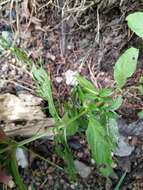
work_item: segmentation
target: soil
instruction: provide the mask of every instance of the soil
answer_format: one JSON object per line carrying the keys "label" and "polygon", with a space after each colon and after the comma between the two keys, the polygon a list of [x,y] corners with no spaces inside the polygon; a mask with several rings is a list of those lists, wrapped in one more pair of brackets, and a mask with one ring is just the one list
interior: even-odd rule
{"label": "soil", "polygon": [[[113,68],[116,61],[120,54],[125,51],[128,47],[133,46],[140,48],[141,51],[137,70],[133,77],[127,82],[126,88],[137,84],[141,75],[143,75],[142,41],[128,30],[125,18],[129,13],[143,10],[143,5],[142,1],[124,1],[120,7],[118,2],[109,7],[98,10],[96,5],[89,8],[85,12],[68,13],[64,16],[62,21],[60,9],[52,5],[46,5],[47,1],[42,0],[38,0],[31,3],[26,4],[27,1],[20,1],[17,9],[14,3],[12,10],[9,3],[5,3],[0,11],[0,33],[6,31],[10,34],[14,32],[17,46],[22,48],[27,51],[29,56],[36,62],[39,63],[39,59],[41,59],[45,68],[49,74],[52,84],[54,98],[60,109],[60,113],[63,114],[63,101],[69,97],[71,87],[66,85],[64,74],[68,70],[77,71],[90,80],[99,88],[104,87],[110,87],[114,85],[113,76]],[[127,174],[121,188],[123,190],[131,189],[132,190],[143,190],[143,139],[135,136],[129,137],[129,142],[135,146],[135,149],[131,155],[123,158],[116,157],[117,165],[115,169],[114,174],[110,179],[103,178],[98,172],[92,162],[85,140],[75,136],[70,140],[73,152],[76,159],[81,161],[91,168],[91,174],[85,180],[79,175],[76,182],[71,182],[65,171],[63,171],[52,165],[42,160],[32,152],[28,152],[29,167],[26,169],[19,168],[25,183],[29,186],[29,190],[33,187],[37,190],[71,190],[105,190],[111,190],[115,188],[120,178],[126,170]],[[0,82],[0,93],[8,92],[16,95],[20,91],[28,91],[34,95],[34,85],[27,67],[21,62],[16,60],[8,51],[1,55],[0,64],[0,76],[2,80]],[[143,97],[136,91],[131,91],[128,95],[124,97],[124,105],[119,111],[120,115],[130,123],[138,119],[137,113],[143,109]],[[30,149],[60,166],[63,167],[63,161],[56,156],[54,150],[52,141],[46,139],[42,139],[32,143],[27,147]],[[60,30],[63,26],[64,30]],[[66,20],[67,16],[70,19]],[[19,11],[19,18],[17,16]],[[19,21],[17,24],[17,18]]]}

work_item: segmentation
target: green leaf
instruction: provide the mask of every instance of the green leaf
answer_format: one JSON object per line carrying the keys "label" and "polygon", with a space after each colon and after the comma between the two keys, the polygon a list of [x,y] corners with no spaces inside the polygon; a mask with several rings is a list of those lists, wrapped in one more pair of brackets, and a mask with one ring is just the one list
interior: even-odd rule
{"label": "green leaf", "polygon": [[95,119],[91,115],[89,122],[88,128],[86,132],[87,140],[92,153],[93,158],[95,159],[96,163],[97,164],[99,168],[101,173],[105,176],[109,176],[110,175],[112,171],[112,167],[111,166],[113,162],[112,159],[112,154],[111,156],[112,148],[109,140],[108,139],[106,131],[104,127]]}
{"label": "green leaf", "polygon": [[63,142],[61,147],[58,143],[55,148],[56,148],[56,151],[58,155],[59,156],[64,160],[66,165],[65,170],[69,176],[72,181],[75,181],[76,177],[76,169],[74,163],[73,155],[68,145],[66,145],[68,144]]}
{"label": "green leaf", "polygon": [[112,103],[109,107],[110,110],[114,111],[118,109],[119,109],[123,102],[123,99],[121,95],[117,97]]}
{"label": "green leaf", "polygon": [[108,88],[104,88],[99,91],[99,96],[103,97],[107,97],[112,95],[112,90]]}
{"label": "green leaf", "polygon": [[143,85],[139,85],[137,88],[139,91],[142,96],[143,94]]}
{"label": "green leaf", "polygon": [[92,83],[86,79],[78,75],[77,78],[78,84],[84,89],[88,92],[89,92],[95,95],[98,95],[98,92],[94,85]]}
{"label": "green leaf", "polygon": [[115,186],[115,190],[120,190],[121,188],[120,187],[122,184],[127,174],[127,171],[125,171],[121,177],[116,187]]}
{"label": "green leaf", "polygon": [[143,84],[143,76],[141,76],[139,80],[139,82]]}
{"label": "green leaf", "polygon": [[35,82],[37,86],[37,91],[40,96],[45,100],[49,102],[48,103],[49,111],[52,116],[53,117],[57,119],[59,119],[60,118],[57,111],[55,106],[54,103],[52,92],[51,85],[48,74],[47,73],[44,69],[45,68],[39,67],[41,68],[36,68],[36,67],[33,63],[32,68],[32,73],[35,80]]}
{"label": "green leaf", "polygon": [[141,119],[143,119],[143,111],[141,111],[138,113],[138,117]]}
{"label": "green leaf", "polygon": [[129,28],[134,32],[137,34],[135,35],[137,35],[142,38],[143,38],[143,12],[136,12],[132,14],[130,14],[130,15],[126,17],[126,19],[128,23]]}
{"label": "green leaf", "polygon": [[132,76],[132,75],[135,71],[136,69],[138,56],[139,54],[139,50],[135,48],[132,47],[130,48],[123,53],[117,61],[115,65],[114,72],[114,78],[116,82],[118,87],[120,88],[123,87],[126,82],[127,79]]}
{"label": "green leaf", "polygon": [[79,124],[77,120],[74,121],[68,125],[66,125],[70,120],[72,118],[76,116],[77,115],[73,114],[69,116],[68,113],[65,113],[64,118],[63,116],[62,120],[65,126],[66,130],[66,136],[71,136],[78,132],[78,130]]}

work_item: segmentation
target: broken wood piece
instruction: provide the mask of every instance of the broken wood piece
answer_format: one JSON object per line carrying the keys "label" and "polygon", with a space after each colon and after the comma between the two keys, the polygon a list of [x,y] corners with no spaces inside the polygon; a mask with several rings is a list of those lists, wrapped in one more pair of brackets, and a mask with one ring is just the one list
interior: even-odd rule
{"label": "broken wood piece", "polygon": [[5,94],[1,94],[0,97],[0,121],[2,121],[6,123],[10,122],[23,121],[27,121],[40,120],[46,117],[46,116],[41,109],[41,108],[40,104],[42,103],[42,99],[38,97],[36,97],[31,94],[25,94],[20,93],[19,96],[7,93]]}
{"label": "broken wood piece", "polygon": [[[42,110],[42,109],[41,105],[43,100],[40,98],[28,93],[21,93],[20,92],[18,96],[11,94],[7,93],[5,94],[1,94],[0,97],[0,121],[4,124],[4,128],[3,128],[7,136],[18,136],[29,137],[37,134],[41,134],[46,132],[49,127],[53,127],[54,125],[54,120],[51,118],[47,118],[45,113]],[[53,134],[50,134],[46,136],[50,136]]]}
{"label": "broken wood piece", "polygon": [[[6,124],[5,128],[4,129],[5,132],[7,136],[11,137],[15,136],[24,137],[31,137],[31,136],[43,134],[47,132],[49,128],[54,127],[54,120],[51,118],[46,118],[48,119],[40,120],[36,121],[28,122],[27,123],[23,125],[17,124],[16,125],[12,123]],[[51,133],[50,131],[47,136],[47,137],[51,138],[53,135],[52,131]]]}

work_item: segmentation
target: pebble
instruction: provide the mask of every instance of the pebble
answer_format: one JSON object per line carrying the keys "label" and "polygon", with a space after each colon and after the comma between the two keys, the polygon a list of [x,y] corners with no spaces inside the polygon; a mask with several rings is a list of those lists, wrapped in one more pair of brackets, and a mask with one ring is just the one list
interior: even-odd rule
{"label": "pebble", "polygon": [[16,158],[19,166],[21,166],[23,168],[27,168],[28,166],[27,154],[26,154],[25,150],[21,148],[17,148],[16,153]]}
{"label": "pebble", "polygon": [[63,78],[61,77],[56,77],[55,79],[57,83],[61,83],[63,80]]}
{"label": "pebble", "polygon": [[80,143],[78,141],[74,140],[73,140],[69,142],[70,147],[74,149],[75,150],[77,150],[81,148],[82,147]]}
{"label": "pebble", "polygon": [[16,59],[14,58],[11,59],[12,64],[15,64],[16,63]]}
{"label": "pebble", "polygon": [[91,173],[91,168],[86,165],[82,162],[78,160],[76,160],[74,161],[75,167],[76,169],[78,174],[83,178],[87,178]]}
{"label": "pebble", "polygon": [[83,153],[82,152],[78,152],[77,155],[78,158],[82,158],[83,157]]}
{"label": "pebble", "polygon": [[71,189],[75,189],[77,185],[77,183],[72,184],[70,185]]}
{"label": "pebble", "polygon": [[91,159],[91,164],[95,165],[95,160],[93,159]]}
{"label": "pebble", "polygon": [[48,52],[46,55],[46,58],[51,60],[54,61],[55,61],[56,57],[52,54]]}
{"label": "pebble", "polygon": [[125,140],[125,137],[121,136],[120,135],[118,142],[117,143],[117,147],[114,151],[114,155],[121,157],[130,156],[134,149],[134,146],[130,146]]}
{"label": "pebble", "polygon": [[12,43],[13,39],[13,33],[8,31],[2,31],[2,37],[6,40],[7,40],[8,43]]}

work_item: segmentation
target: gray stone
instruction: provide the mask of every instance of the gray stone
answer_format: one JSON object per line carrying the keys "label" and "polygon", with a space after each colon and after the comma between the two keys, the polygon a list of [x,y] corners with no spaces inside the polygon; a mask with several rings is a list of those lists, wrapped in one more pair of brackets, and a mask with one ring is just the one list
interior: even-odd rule
{"label": "gray stone", "polygon": [[[2,31],[2,35],[1,35],[7,42],[11,44],[13,40],[13,34],[11,32],[7,31]],[[0,38],[0,52],[2,52],[4,50],[3,46],[2,44],[1,46],[2,42]]]}
{"label": "gray stone", "polygon": [[121,157],[130,156],[134,149],[134,146],[130,146],[125,140],[125,137],[121,136],[120,136],[117,143],[117,148],[115,149],[113,153],[114,153],[114,155]]}
{"label": "gray stone", "polygon": [[91,168],[86,165],[82,162],[77,160],[74,161],[75,167],[78,173],[82,178],[87,178],[90,174],[91,172]]}
{"label": "gray stone", "polygon": [[143,119],[140,119],[132,123],[128,124],[127,124],[125,120],[121,119],[118,121],[118,125],[119,131],[123,136],[134,136],[141,137],[142,139],[143,135]]}
{"label": "gray stone", "polygon": [[8,31],[2,31],[2,37],[6,40],[8,41],[6,42],[12,43],[13,39],[13,33]]}

